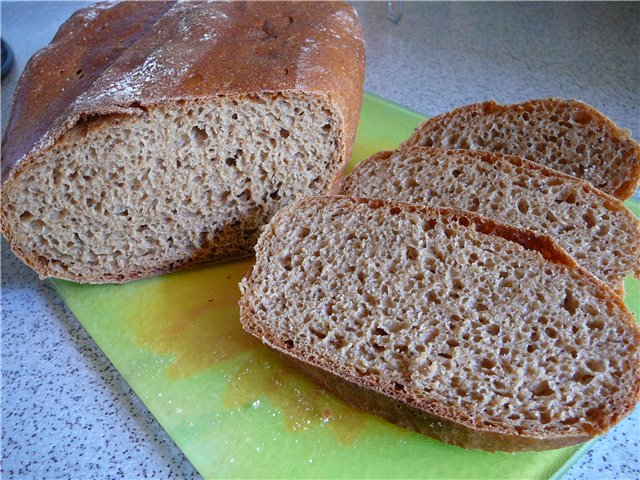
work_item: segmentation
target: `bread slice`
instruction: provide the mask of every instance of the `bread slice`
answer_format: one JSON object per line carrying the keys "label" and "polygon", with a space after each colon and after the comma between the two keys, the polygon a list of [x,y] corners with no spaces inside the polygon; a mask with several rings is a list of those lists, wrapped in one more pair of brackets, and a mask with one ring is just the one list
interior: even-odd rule
{"label": "bread slice", "polygon": [[33,56],[21,77],[3,146],[2,229],[14,252],[42,277],[55,277],[84,282],[120,282],[216,261],[251,255],[260,230],[275,212],[298,197],[332,192],[351,154],[362,95],[364,68],[364,36],[355,10],[346,3],[308,4],[277,2],[118,2],[95,5],[74,14],[60,29],[51,44]]}
{"label": "bread slice", "polygon": [[598,190],[589,183],[518,157],[492,153],[422,147],[412,147],[405,150],[381,152],[360,163],[345,180],[342,191],[344,195],[387,199],[438,207],[452,207],[472,211],[505,223],[551,236],[585,268],[615,289],[622,292],[624,276],[631,273],[640,274],[640,223],[621,201]]}
{"label": "bread slice", "polygon": [[587,181],[606,193],[624,200],[632,196],[640,183],[640,145],[631,138],[629,131],[617,127],[614,122],[592,107],[580,101],[557,98],[548,98],[515,104],[502,105],[492,101],[469,105],[429,119],[419,126],[403,146],[425,146],[492,151],[522,157]]}
{"label": "bread slice", "polygon": [[551,238],[502,224],[469,212],[350,197],[310,197],[285,208],[274,217],[259,240],[255,265],[242,282],[241,321],[245,330],[279,352],[321,384],[354,405],[404,427],[465,448],[512,451],[552,449],[584,441],[605,431],[630,412],[640,396],[640,328],[617,294],[575,263]]}

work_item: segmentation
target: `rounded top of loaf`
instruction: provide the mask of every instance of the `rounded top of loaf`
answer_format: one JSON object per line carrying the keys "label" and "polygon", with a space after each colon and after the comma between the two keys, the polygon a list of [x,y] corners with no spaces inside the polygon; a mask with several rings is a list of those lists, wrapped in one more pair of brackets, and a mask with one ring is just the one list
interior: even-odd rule
{"label": "rounded top of loaf", "polygon": [[116,113],[136,115],[143,113],[146,106],[171,101],[246,95],[256,93],[296,91],[329,97],[348,125],[356,125],[364,68],[364,36],[357,12],[344,2],[118,2],[97,4],[77,12],[62,25],[50,44],[36,53],[27,64],[17,87],[12,111],[3,142],[3,182],[19,162],[52,144],[80,120]]}

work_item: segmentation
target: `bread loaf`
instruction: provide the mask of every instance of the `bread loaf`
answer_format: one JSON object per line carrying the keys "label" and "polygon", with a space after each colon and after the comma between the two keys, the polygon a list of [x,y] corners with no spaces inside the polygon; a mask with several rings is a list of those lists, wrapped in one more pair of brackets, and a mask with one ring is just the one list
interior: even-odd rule
{"label": "bread loaf", "polygon": [[364,69],[364,43],[362,29],[355,10],[346,3],[248,2],[123,2],[98,4],[75,13],[60,29],[51,43],[30,59],[20,80],[3,145],[2,230],[14,252],[43,277],[55,277],[84,282],[120,282],[225,259],[251,255],[261,228],[277,210],[300,196],[332,192],[351,153],[361,101]]}
{"label": "bread loaf", "polygon": [[587,181],[606,193],[624,200],[632,196],[637,189],[640,178],[640,145],[631,138],[629,131],[617,127],[614,122],[589,105],[576,100],[566,100],[559,97],[528,101],[518,104],[502,105],[492,101],[469,105],[429,119],[419,126],[404,146],[422,146],[493,151],[522,157]]}
{"label": "bread loaf", "polygon": [[242,282],[241,321],[245,329],[344,400],[397,424],[453,444],[476,449],[516,451],[552,449],[584,441],[607,430],[631,411],[640,394],[640,328],[617,294],[575,263],[551,238],[499,223],[469,212],[350,197],[310,197],[281,210],[270,222],[256,246],[257,262]]}
{"label": "bread loaf", "polygon": [[621,201],[598,190],[589,183],[518,157],[492,153],[422,147],[412,147],[405,150],[381,152],[359,164],[345,180],[342,193],[348,196],[381,198],[438,207],[452,207],[472,211],[505,223],[551,236],[585,268],[618,291],[623,291],[623,278],[630,273],[640,274],[640,223]]}

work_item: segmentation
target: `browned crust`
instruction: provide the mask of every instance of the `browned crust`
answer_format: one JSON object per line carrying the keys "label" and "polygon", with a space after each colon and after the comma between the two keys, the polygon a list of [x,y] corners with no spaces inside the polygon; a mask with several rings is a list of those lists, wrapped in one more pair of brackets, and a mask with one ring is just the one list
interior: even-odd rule
{"label": "browned crust", "polygon": [[[17,86],[12,110],[3,141],[2,191],[4,195],[33,166],[38,155],[61,139],[65,133],[83,120],[115,114],[140,116],[146,108],[162,103],[181,100],[215,100],[222,96],[231,98],[257,94],[302,93],[320,97],[334,108],[341,132],[331,186],[334,191],[351,156],[362,99],[364,75],[364,34],[355,9],[345,2],[119,2],[97,4],[77,12],[61,26],[50,45],[37,52],[28,62]],[[66,280],[118,283],[228,258],[221,256],[214,259],[187,259],[179,265],[115,275],[67,275]],[[15,254],[45,279],[51,272],[35,252],[26,252],[15,242],[4,218],[1,230]],[[215,37],[214,41],[201,41],[207,35]]]}
{"label": "browned crust", "polygon": [[[516,167],[522,167],[527,172],[537,172],[546,177],[556,178],[573,185],[587,194],[594,195],[602,199],[611,208],[624,213],[629,223],[633,225],[640,243],[640,221],[624,204],[621,200],[600,190],[588,182],[529,160],[520,157],[491,152],[481,151],[448,149],[436,147],[410,146],[393,151],[383,151],[375,154],[358,164],[355,168],[342,182],[341,194],[350,195],[357,182],[361,181],[360,176],[361,169],[368,164],[375,163],[381,163],[389,161],[393,155],[404,151],[408,154],[428,156],[441,154],[455,156],[464,156],[477,159],[489,164],[495,164],[502,161],[507,162]],[[635,261],[633,267],[633,276],[640,279],[640,247],[636,253]],[[615,291],[621,296],[624,292],[623,285],[621,284]]]}
{"label": "browned crust", "polygon": [[481,116],[489,113],[514,111],[523,112],[539,107],[550,108],[559,103],[572,104],[583,109],[593,116],[612,136],[628,140],[633,152],[630,156],[635,158],[626,176],[627,180],[611,194],[622,200],[626,200],[634,194],[640,183],[640,145],[624,130],[619,127],[610,119],[593,107],[579,100],[551,97],[544,99],[536,99],[514,104],[501,104],[493,100],[464,106],[443,114],[429,118],[419,125],[407,141],[402,144],[401,148],[419,145],[420,138],[424,131],[429,130],[437,125],[446,125],[453,118],[463,115],[476,113]]}
{"label": "browned crust", "polygon": [[[240,300],[240,320],[245,330],[279,353],[295,367],[319,384],[354,406],[396,424],[451,444],[466,448],[496,451],[518,451],[555,449],[584,442],[606,431],[631,411],[640,398],[640,370],[630,388],[630,394],[622,408],[622,413],[598,430],[582,435],[554,435],[534,436],[520,435],[495,427],[479,427],[466,421],[455,407],[422,400],[383,378],[373,379],[369,376],[357,376],[344,365],[332,363],[297,346],[287,345],[286,340],[275,336],[256,321],[255,313],[249,298],[253,269],[249,269],[243,280],[243,295]],[[607,303],[612,314],[615,306],[621,311],[621,321],[629,327],[635,343],[640,343],[640,328],[620,297],[604,283],[582,268],[558,245],[549,237],[499,223],[471,212],[442,208],[436,208],[391,201],[340,196],[328,197],[307,197],[281,210],[270,223],[261,238],[271,235],[279,222],[285,220],[291,210],[298,210],[307,204],[316,202],[325,205],[339,201],[351,202],[353,206],[364,204],[374,209],[387,208],[390,214],[417,213],[428,218],[443,218],[467,226],[473,225],[480,232],[500,237],[518,243],[527,249],[537,251],[549,261],[568,267],[572,273],[594,288],[598,297]],[[259,256],[262,248],[259,240],[256,250]]]}

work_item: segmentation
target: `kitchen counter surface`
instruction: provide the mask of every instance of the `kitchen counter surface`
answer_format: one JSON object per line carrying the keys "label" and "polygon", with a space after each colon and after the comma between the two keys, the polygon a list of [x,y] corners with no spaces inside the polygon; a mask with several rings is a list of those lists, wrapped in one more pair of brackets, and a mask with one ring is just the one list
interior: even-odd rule
{"label": "kitchen counter surface", "polygon": [[[365,89],[425,114],[436,114],[464,104],[491,98],[504,102],[515,102],[530,98],[556,96],[578,98],[597,107],[623,127],[640,133],[640,3],[404,3],[404,15],[396,25],[387,18],[386,3],[356,3],[367,34],[368,65]],[[2,328],[1,347],[2,369],[2,478],[199,478],[195,470],[53,291],[13,256],[2,239]],[[51,39],[59,25],[85,2],[1,2],[0,8],[2,36],[15,51],[16,62],[10,75],[2,81],[2,124],[4,128],[16,81],[28,58]],[[565,475],[565,479],[640,478],[640,408],[635,411],[602,439]]]}

